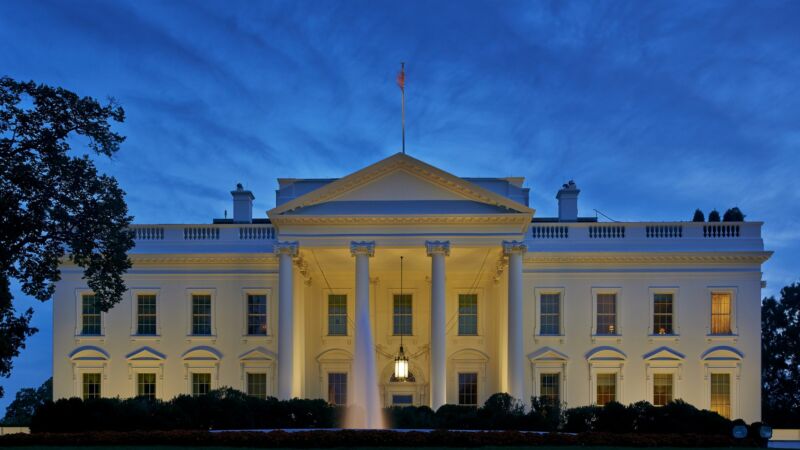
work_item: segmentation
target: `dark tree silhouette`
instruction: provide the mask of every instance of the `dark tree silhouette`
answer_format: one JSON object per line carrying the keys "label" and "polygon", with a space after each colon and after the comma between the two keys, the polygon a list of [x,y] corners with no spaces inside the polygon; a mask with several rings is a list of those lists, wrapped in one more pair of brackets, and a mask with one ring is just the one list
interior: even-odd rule
{"label": "dark tree silhouette", "polygon": [[694,213],[692,221],[695,222],[704,222],[705,218],[704,214],[700,209],[696,209]]}
{"label": "dark tree silhouette", "polygon": [[744,221],[745,216],[738,207],[735,207],[727,209],[723,215],[723,221],[725,222],[740,221]]}
{"label": "dark tree silhouette", "polygon": [[30,426],[33,415],[36,409],[52,399],[52,377],[47,380],[38,388],[24,388],[17,392],[15,399],[7,406],[5,415],[0,423],[3,426],[23,427]]}
{"label": "dark tree silhouette", "polygon": [[717,210],[713,210],[709,213],[708,218],[708,222],[720,222],[720,215],[718,211]]}
{"label": "dark tree silhouette", "polygon": [[762,400],[763,420],[774,426],[796,428],[800,427],[800,284],[795,283],[782,288],[780,302],[773,297],[764,299],[762,306]]}
{"label": "dark tree silhouette", "polygon": [[[59,264],[64,256],[83,269],[89,287],[95,292],[101,309],[105,311],[121,300],[125,288],[122,276],[131,265],[126,253],[134,244],[129,228],[132,219],[128,214],[123,192],[114,178],[99,173],[86,153],[91,152],[111,158],[125,138],[111,130],[110,120],[120,122],[124,121],[124,110],[111,99],[105,106],[91,97],[81,97],[67,90],[3,77],[0,81],[0,376],[9,377],[13,360],[24,347],[26,338],[37,331],[30,326],[31,308],[16,316],[9,284],[13,278],[19,282],[23,293],[44,301],[52,297],[55,282],[60,279]],[[77,135],[89,148],[79,156],[68,156]]]}

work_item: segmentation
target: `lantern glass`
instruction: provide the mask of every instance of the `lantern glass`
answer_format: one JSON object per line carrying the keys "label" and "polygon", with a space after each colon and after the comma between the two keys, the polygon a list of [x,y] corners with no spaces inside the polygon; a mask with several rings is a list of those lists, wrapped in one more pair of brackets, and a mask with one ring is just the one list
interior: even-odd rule
{"label": "lantern glass", "polygon": [[399,381],[405,381],[408,377],[409,374],[408,359],[401,348],[400,352],[395,359],[394,376]]}

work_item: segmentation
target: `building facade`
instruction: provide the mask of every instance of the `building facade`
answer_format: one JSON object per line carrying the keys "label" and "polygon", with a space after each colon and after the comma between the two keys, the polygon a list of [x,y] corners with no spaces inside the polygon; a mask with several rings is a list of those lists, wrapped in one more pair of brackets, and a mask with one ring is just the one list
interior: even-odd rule
{"label": "building facade", "polygon": [[[760,330],[761,264],[768,259],[757,222],[602,222],[578,216],[578,187],[568,182],[558,193],[559,218],[536,218],[521,178],[459,178],[406,155],[397,154],[340,179],[279,179],[275,206],[264,219],[252,218],[253,194],[239,186],[233,193],[233,219],[216,219],[212,224],[134,225],[136,244],[130,255],[134,265],[125,278],[128,291],[123,301],[107,312],[99,311],[78,267],[64,265],[54,299],[54,397],[149,396],[166,399],[228,386],[259,396],[320,398],[347,405],[359,380],[353,371],[360,336],[370,333],[380,402],[384,405],[482,404],[492,393],[505,392],[527,401],[532,395],[571,406],[645,400],[658,405],[677,398],[733,418],[760,419]],[[409,361],[409,378],[402,382],[392,376],[401,341]],[[404,264],[401,286],[400,256]]]}

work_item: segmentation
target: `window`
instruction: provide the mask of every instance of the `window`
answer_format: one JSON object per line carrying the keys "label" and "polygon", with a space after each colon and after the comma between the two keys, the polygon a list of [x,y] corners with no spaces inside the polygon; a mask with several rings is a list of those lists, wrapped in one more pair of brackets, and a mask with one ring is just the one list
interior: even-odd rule
{"label": "window", "polygon": [[459,302],[458,317],[458,334],[462,336],[474,336],[478,335],[478,298],[477,294],[459,294],[458,298]]}
{"label": "window", "polygon": [[145,295],[137,295],[137,335],[157,335],[157,322],[156,295],[149,294]]}
{"label": "window", "polygon": [[261,399],[267,399],[267,373],[247,373],[247,394],[254,397]]}
{"label": "window", "polygon": [[139,397],[144,397],[150,399],[156,399],[156,373],[138,373],[136,380],[137,384],[136,389],[136,395]]}
{"label": "window", "polygon": [[205,294],[203,295],[192,295],[192,326],[191,330],[193,335],[211,335],[211,296]]}
{"label": "window", "polygon": [[412,335],[412,318],[412,294],[402,294],[404,295],[395,294],[393,297],[393,335]]}
{"label": "window", "polygon": [[267,335],[267,297],[263,294],[256,295],[248,294],[247,297],[247,334],[252,336],[261,335]]}
{"label": "window", "polygon": [[561,335],[560,324],[561,320],[560,315],[560,294],[556,293],[540,294],[540,335]]}
{"label": "window", "polygon": [[348,388],[347,383],[347,373],[328,373],[328,402],[334,405],[347,405],[347,392]]}
{"label": "window", "polygon": [[616,400],[617,382],[616,373],[599,373],[597,376],[597,399],[596,404],[603,405]]}
{"label": "window", "polygon": [[332,294],[328,296],[328,334],[331,336],[347,336],[347,296],[339,294]]}
{"label": "window", "polygon": [[673,294],[655,294],[653,300],[654,303],[653,308],[654,313],[653,324],[654,333],[660,335],[669,335],[674,334],[673,323]]}
{"label": "window", "polygon": [[83,373],[82,378],[82,398],[85,400],[101,398],[101,373]]}
{"label": "window", "polygon": [[711,293],[711,334],[719,335],[732,334],[731,321],[731,293]]}
{"label": "window", "polygon": [[599,293],[601,294],[597,294],[597,335],[614,335],[618,334],[617,321],[617,295],[615,294]]}
{"label": "window", "polygon": [[550,405],[558,405],[560,402],[560,373],[542,373],[540,376],[540,399]]}
{"label": "window", "polygon": [[392,405],[399,406],[409,406],[413,404],[413,395],[409,394],[393,394],[392,397]]}
{"label": "window", "polygon": [[730,377],[730,373],[713,373],[710,375],[711,381],[711,411],[715,412],[724,417],[729,419],[731,414]]}
{"label": "window", "polygon": [[101,313],[96,296],[92,294],[86,294],[81,297],[82,302],[81,307],[81,334],[87,336],[97,336],[101,335],[101,323],[102,325]]}
{"label": "window", "polygon": [[477,406],[478,402],[478,388],[477,383],[478,377],[477,373],[471,372],[473,373],[458,373],[458,405]]}
{"label": "window", "polygon": [[674,376],[670,373],[655,373],[653,376],[653,405],[658,406],[663,406],[672,401],[673,399],[673,386]]}
{"label": "window", "polygon": [[198,396],[207,394],[210,390],[211,382],[211,373],[191,373],[192,389],[192,396]]}

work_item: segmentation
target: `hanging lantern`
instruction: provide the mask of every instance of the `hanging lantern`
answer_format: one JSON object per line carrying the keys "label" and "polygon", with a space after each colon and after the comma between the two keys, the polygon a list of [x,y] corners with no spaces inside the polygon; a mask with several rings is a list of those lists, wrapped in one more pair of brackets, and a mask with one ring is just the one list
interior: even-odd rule
{"label": "hanging lantern", "polygon": [[406,381],[409,377],[409,361],[407,357],[404,352],[403,346],[401,344],[398,355],[395,357],[394,374],[393,379],[400,382]]}

